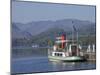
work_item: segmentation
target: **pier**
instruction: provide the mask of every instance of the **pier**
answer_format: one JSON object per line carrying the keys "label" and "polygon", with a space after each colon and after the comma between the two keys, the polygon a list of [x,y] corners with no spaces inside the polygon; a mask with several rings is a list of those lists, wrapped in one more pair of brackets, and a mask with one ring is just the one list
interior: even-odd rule
{"label": "pier", "polygon": [[84,50],[83,53],[84,57],[88,60],[86,61],[96,61],[96,49],[94,44],[92,45],[88,45],[87,50]]}
{"label": "pier", "polygon": [[84,52],[83,54],[84,56],[87,60],[88,61],[96,61],[96,53],[94,52]]}

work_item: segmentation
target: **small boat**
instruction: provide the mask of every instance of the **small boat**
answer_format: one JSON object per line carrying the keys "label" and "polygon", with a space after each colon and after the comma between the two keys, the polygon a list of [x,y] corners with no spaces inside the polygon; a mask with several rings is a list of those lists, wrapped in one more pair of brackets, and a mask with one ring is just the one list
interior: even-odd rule
{"label": "small boat", "polygon": [[71,62],[81,61],[85,61],[86,59],[85,60],[82,50],[81,52],[81,47],[80,49],[78,43],[74,40],[66,40],[66,36],[64,35],[59,36],[61,37],[56,37],[57,40],[55,42],[53,46],[54,47],[49,48],[48,51],[48,57],[50,61],[58,61]]}
{"label": "small boat", "polygon": [[53,56],[49,56],[49,60],[52,61],[58,61],[71,62],[81,62],[86,60],[82,57],[76,56],[63,57]]}
{"label": "small boat", "polygon": [[34,48],[38,48],[40,46],[36,44],[33,44],[32,47]]}

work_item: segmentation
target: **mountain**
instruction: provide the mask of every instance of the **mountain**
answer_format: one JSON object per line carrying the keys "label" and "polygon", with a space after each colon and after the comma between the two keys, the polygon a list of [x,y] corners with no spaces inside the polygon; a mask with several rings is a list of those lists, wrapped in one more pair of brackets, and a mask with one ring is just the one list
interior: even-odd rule
{"label": "mountain", "polygon": [[[12,38],[15,39],[26,38],[30,38],[31,36],[31,34],[25,31],[23,31],[19,28],[17,26],[18,22],[17,24],[13,23],[12,26]],[[20,24],[20,23],[19,22],[19,24]]]}
{"label": "mountain", "polygon": [[[76,29],[79,33],[79,34],[83,35],[82,34],[86,35],[91,34],[95,34],[95,31],[96,27],[95,23],[93,23],[89,21],[85,21],[74,19],[62,19],[64,20],[49,21],[35,21],[28,23],[24,24],[20,23],[16,23],[12,24],[13,35],[14,37],[18,37],[19,35],[19,38],[23,36],[24,37],[31,36],[29,35],[36,36],[42,33],[42,36],[44,32],[48,32],[49,34],[49,30],[51,32],[53,30],[55,30],[56,33],[56,29],[58,32],[60,28],[61,29],[66,32],[68,33],[66,34],[71,34],[72,30],[74,29],[73,26],[74,25]],[[14,24],[16,27],[13,27]]]}

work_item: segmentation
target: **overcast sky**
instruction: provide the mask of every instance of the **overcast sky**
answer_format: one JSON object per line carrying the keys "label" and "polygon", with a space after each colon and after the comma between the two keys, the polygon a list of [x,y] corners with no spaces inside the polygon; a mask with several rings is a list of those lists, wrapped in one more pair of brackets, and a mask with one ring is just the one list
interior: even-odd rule
{"label": "overcast sky", "polygon": [[60,4],[56,4],[44,3],[28,2],[19,2],[13,1],[12,4],[12,21],[15,22],[28,23],[26,22],[36,21],[51,20],[67,19],[73,19],[86,20],[90,21],[95,22],[95,6],[84,6],[76,5]]}

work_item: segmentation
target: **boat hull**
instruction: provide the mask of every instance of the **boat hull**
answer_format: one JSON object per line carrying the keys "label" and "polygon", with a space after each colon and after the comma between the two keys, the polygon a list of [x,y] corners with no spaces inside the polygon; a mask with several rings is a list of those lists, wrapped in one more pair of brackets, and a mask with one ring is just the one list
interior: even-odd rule
{"label": "boat hull", "polygon": [[77,56],[72,56],[66,57],[62,57],[58,56],[60,57],[56,56],[48,56],[49,60],[52,61],[57,61],[70,62],[76,62],[87,61],[83,58],[85,57]]}

